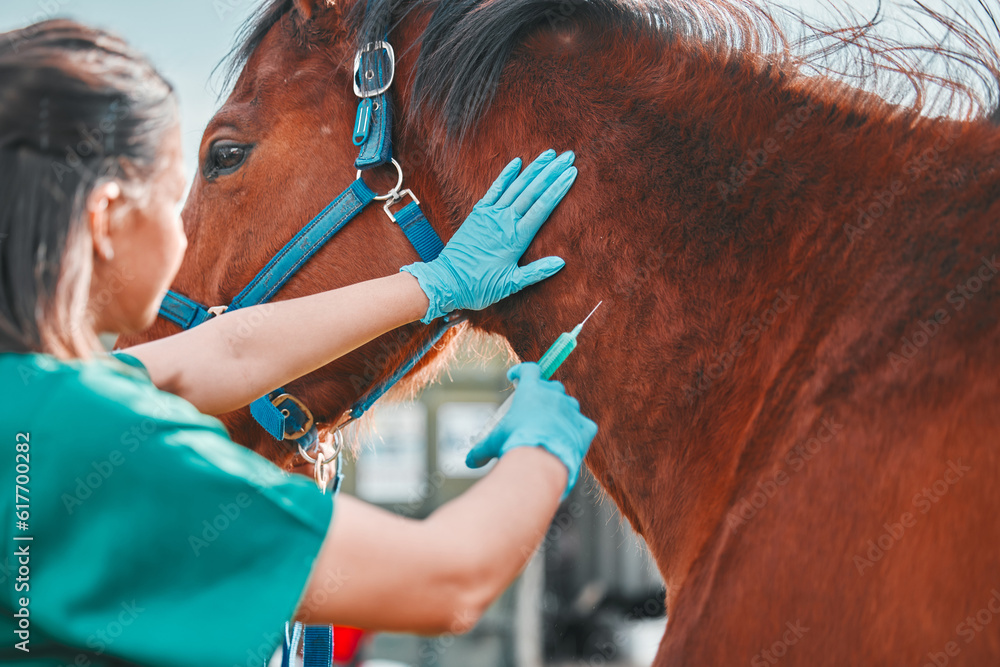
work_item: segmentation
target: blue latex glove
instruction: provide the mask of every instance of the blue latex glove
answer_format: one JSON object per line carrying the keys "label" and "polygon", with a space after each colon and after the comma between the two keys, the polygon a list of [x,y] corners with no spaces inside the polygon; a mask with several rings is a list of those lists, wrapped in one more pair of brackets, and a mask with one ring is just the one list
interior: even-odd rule
{"label": "blue latex glove", "polygon": [[575,485],[584,458],[598,430],[597,425],[579,411],[579,401],[567,394],[561,382],[542,379],[539,364],[530,362],[516,365],[508,371],[507,377],[512,381],[519,381],[509,410],[489,435],[468,452],[466,463],[469,467],[479,467],[517,447],[528,446],[541,446],[561,460],[569,471],[568,484],[560,500],[565,499]]}
{"label": "blue latex glove", "polygon": [[560,257],[547,257],[520,268],[517,263],[541,226],[575,181],[577,170],[572,166],[575,156],[570,150],[557,157],[554,150],[543,152],[519,177],[521,162],[519,158],[510,162],[436,259],[428,263],[417,262],[400,269],[415,276],[430,302],[426,315],[421,321],[427,323],[454,310],[480,310],[526,287],[553,275],[566,264]]}

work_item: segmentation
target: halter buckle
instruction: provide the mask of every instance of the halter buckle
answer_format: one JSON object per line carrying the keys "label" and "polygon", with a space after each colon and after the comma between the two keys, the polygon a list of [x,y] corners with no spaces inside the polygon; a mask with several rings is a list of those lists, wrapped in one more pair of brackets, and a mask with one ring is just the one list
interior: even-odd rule
{"label": "halter buckle", "polygon": [[206,312],[210,314],[211,316],[216,317],[226,312],[229,306],[216,306],[214,307],[208,308]]}
{"label": "halter buckle", "polygon": [[[395,73],[395,56],[393,48],[387,41],[377,41],[368,43],[355,54],[353,83],[355,95],[360,98],[366,98],[375,97],[384,94],[392,85]],[[388,82],[374,90],[362,90],[360,75],[362,55],[377,50],[384,50],[388,56],[389,66]],[[367,79],[374,78],[374,73],[371,69],[364,73]]]}
{"label": "halter buckle", "polygon": [[[303,427],[292,433],[284,433],[282,437],[286,440],[295,440],[304,436],[310,431],[314,424],[314,418],[311,412],[308,408],[301,400],[290,394],[283,393],[270,400],[275,407],[280,409],[280,403],[287,399],[297,406],[307,418],[306,424]],[[282,413],[287,417],[286,410]]]}

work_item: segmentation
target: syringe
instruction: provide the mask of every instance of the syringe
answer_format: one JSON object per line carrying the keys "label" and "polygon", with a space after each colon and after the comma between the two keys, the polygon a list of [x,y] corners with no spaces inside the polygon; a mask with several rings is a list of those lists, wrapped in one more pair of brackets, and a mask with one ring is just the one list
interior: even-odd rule
{"label": "syringe", "polygon": [[[562,333],[547,351],[543,355],[538,363],[541,369],[541,375],[544,379],[548,380],[577,346],[577,337],[586,323],[603,302],[601,300],[584,320],[577,325],[569,332]],[[470,441],[472,445],[480,442],[491,432],[510,409],[515,394],[511,394],[490,418],[477,435]]]}

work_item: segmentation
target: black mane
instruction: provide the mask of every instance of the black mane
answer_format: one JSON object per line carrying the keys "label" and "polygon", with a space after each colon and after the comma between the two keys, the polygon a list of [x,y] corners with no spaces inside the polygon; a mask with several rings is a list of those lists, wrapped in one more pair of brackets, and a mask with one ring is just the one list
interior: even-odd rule
{"label": "black mane", "polygon": [[[1000,122],[1000,101],[996,84],[1000,77],[1000,55],[991,39],[968,20],[927,10],[919,0],[913,0],[918,12],[943,25],[975,52],[970,54],[942,46],[907,46],[872,34],[872,29],[884,19],[879,8],[875,16],[847,27],[816,31],[802,16],[796,17],[808,33],[793,46],[813,46],[811,53],[793,56],[788,41],[771,12],[751,2],[728,0],[490,0],[357,0],[348,19],[348,28],[358,46],[382,39],[413,12],[431,12],[429,23],[418,44],[420,51],[414,81],[412,114],[430,108],[438,109],[450,134],[460,135],[472,127],[492,101],[502,72],[513,50],[533,31],[586,23],[619,34],[626,43],[651,38],[669,41],[678,37],[692,38],[736,56],[749,55],[769,57],[773,63],[795,70],[804,65],[826,74],[845,77],[854,86],[875,82],[875,72],[911,72],[901,80],[914,87],[914,107],[918,112],[939,99],[925,93],[925,86],[935,86],[949,106],[956,97],[967,97],[972,111],[995,122]],[[236,76],[269,32],[294,6],[293,0],[265,0],[242,27],[228,59],[227,84]],[[957,64],[966,68],[985,90],[952,77],[925,72],[927,54],[941,58],[947,67]],[[847,72],[827,65],[843,49],[858,51]],[[980,25],[997,27],[985,0],[971,0],[987,13],[989,21]]]}
{"label": "black mane", "polygon": [[[532,31],[586,22],[600,24],[603,30],[615,31],[628,41],[652,36],[669,39],[676,34],[695,36],[705,42],[732,49],[778,50],[785,46],[779,32],[770,25],[765,13],[750,5],[743,7],[720,0],[727,18],[712,20],[698,14],[697,0],[647,0],[642,4],[631,0],[357,0],[348,19],[348,27],[358,47],[382,39],[413,11],[433,12],[419,43],[421,49],[414,82],[413,113],[439,104],[449,132],[461,134],[471,127],[490,103],[512,50]],[[236,45],[227,56],[225,87],[233,81],[267,34],[294,6],[293,0],[266,0],[240,29]]]}
{"label": "black mane", "polygon": [[[649,37],[668,38],[677,32],[691,33],[690,18],[676,6],[661,0],[648,0],[643,4],[618,0],[447,0],[443,1],[397,0],[371,0],[357,3],[349,23],[359,46],[378,39],[415,9],[433,12],[421,39],[414,83],[412,112],[418,114],[427,108],[438,108],[449,133],[461,135],[471,128],[492,101],[503,70],[513,50],[533,31],[584,22],[601,25],[602,30],[615,32],[628,42]],[[740,47],[738,36],[716,32],[712,34],[699,34],[702,40]]]}

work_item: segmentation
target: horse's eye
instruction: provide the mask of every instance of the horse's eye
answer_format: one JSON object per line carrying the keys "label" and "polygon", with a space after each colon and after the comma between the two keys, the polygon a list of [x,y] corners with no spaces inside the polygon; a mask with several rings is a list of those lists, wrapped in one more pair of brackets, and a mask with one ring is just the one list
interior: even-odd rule
{"label": "horse's eye", "polygon": [[212,180],[218,176],[233,173],[243,164],[249,151],[249,146],[231,141],[220,141],[213,144],[209,149],[208,155],[203,170],[204,175],[207,180]]}

